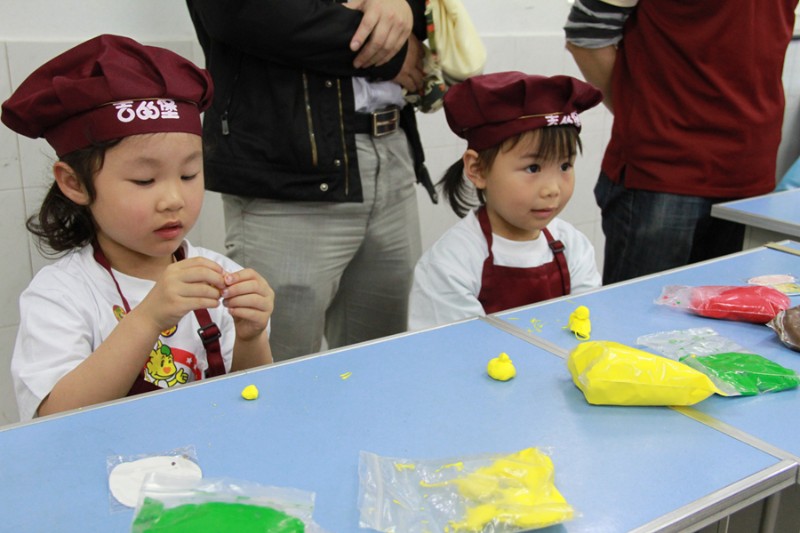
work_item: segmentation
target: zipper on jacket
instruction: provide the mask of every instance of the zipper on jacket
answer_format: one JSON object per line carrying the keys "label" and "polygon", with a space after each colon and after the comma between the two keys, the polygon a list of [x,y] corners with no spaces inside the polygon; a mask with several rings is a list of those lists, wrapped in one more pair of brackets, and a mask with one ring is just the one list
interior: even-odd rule
{"label": "zipper on jacket", "polygon": [[221,121],[222,135],[226,136],[230,134],[230,131],[228,121],[228,112],[229,111],[225,110],[221,117]]}
{"label": "zipper on jacket", "polygon": [[309,95],[308,84],[308,78],[306,73],[304,70],[302,76],[303,82],[304,100],[309,136],[309,140],[311,148],[312,158],[312,165],[317,168],[318,165],[318,154],[312,117],[312,113]]}
{"label": "zipper on jacket", "polygon": [[343,160],[345,176],[345,196],[349,196],[349,164],[345,133],[343,117],[344,117],[344,113],[342,99],[341,79],[337,79],[337,88],[339,112],[340,135],[342,144]]}
{"label": "zipper on jacket", "polygon": [[229,121],[229,112],[240,74],[243,54],[240,53],[238,57],[236,70],[229,89],[228,92],[220,119],[221,119],[221,125],[222,135],[226,136],[230,134]]}

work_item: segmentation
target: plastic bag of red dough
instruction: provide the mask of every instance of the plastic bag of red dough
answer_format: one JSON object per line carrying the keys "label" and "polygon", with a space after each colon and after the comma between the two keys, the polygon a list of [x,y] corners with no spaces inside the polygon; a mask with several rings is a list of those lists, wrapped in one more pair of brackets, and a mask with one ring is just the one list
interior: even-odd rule
{"label": "plastic bag of red dough", "polygon": [[685,309],[701,316],[714,318],[765,324],[771,320],[780,312],[790,307],[791,303],[789,297],[783,293],[773,288],[765,286],[685,286],[673,285],[664,287],[661,294],[655,303]]}

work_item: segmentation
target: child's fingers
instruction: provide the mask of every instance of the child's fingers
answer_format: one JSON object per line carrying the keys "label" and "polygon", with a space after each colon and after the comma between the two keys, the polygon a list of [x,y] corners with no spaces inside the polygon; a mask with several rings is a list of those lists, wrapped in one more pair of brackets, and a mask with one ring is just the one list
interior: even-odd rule
{"label": "child's fingers", "polygon": [[171,265],[171,271],[173,275],[178,277],[181,282],[189,284],[207,284],[216,288],[218,292],[226,287],[223,269],[213,262],[204,258],[195,258],[203,261],[195,261],[187,260]]}
{"label": "child's fingers", "polygon": [[242,320],[254,325],[258,325],[258,329],[263,329],[266,325],[270,317],[265,312],[247,307],[233,307],[235,308],[229,308],[230,315],[234,317],[234,319]]}
{"label": "child's fingers", "polygon": [[230,309],[243,309],[241,308],[251,309],[263,313],[271,313],[273,307],[272,300],[254,293],[248,293],[223,299],[223,304]]}
{"label": "child's fingers", "polygon": [[234,285],[244,281],[253,280],[268,285],[265,279],[256,271],[250,268],[246,268],[235,272],[224,272],[224,279],[228,285]]}
{"label": "child's fingers", "polygon": [[232,297],[244,294],[254,293],[270,299],[274,298],[274,292],[264,278],[252,269],[244,269],[234,273],[225,273],[224,279],[227,286],[223,293],[223,297]]}

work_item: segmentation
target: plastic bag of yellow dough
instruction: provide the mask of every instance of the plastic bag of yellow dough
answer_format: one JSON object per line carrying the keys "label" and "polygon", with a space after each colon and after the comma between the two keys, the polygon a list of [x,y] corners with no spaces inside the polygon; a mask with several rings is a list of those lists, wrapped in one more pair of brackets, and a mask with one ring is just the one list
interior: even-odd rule
{"label": "plastic bag of yellow dough", "polygon": [[359,459],[359,505],[361,526],[387,533],[403,532],[408,533],[515,533],[549,526],[572,519],[575,513],[554,484],[554,466],[546,451],[531,447],[509,454],[486,454],[441,460],[414,460],[379,456],[362,450]]}
{"label": "plastic bag of yellow dough", "polygon": [[614,342],[606,341],[594,341],[579,344],[569,355],[567,363],[574,383],[583,393],[589,403],[599,405],[628,405],[651,406],[658,405],[669,406],[692,405],[719,391],[706,375],[682,363]]}

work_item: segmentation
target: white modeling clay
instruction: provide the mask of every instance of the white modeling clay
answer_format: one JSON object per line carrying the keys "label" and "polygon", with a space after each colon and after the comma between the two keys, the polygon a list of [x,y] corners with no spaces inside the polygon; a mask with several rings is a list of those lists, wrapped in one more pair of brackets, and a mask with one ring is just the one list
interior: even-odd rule
{"label": "white modeling clay", "polygon": [[777,274],[771,275],[764,275],[751,278],[748,281],[749,284],[768,286],[795,282],[795,277],[791,275]]}
{"label": "white modeling clay", "polygon": [[109,487],[112,494],[123,505],[133,508],[137,505],[140,489],[146,475],[154,472],[170,474],[198,480],[202,479],[202,471],[196,463],[182,456],[154,456],[118,464],[111,471],[109,475]]}

